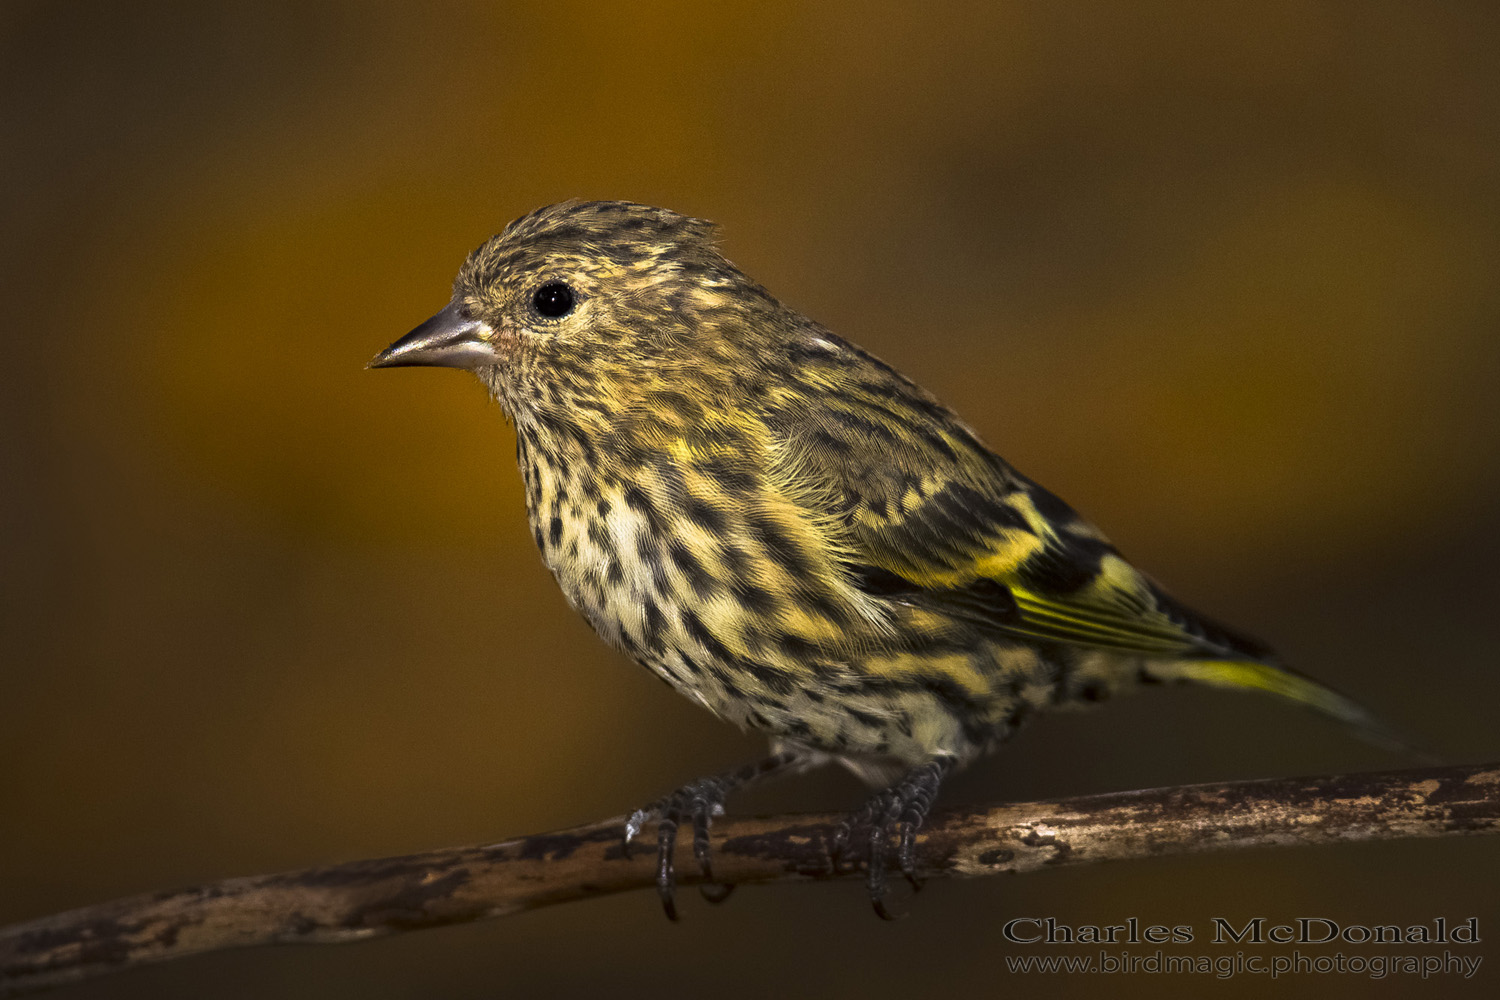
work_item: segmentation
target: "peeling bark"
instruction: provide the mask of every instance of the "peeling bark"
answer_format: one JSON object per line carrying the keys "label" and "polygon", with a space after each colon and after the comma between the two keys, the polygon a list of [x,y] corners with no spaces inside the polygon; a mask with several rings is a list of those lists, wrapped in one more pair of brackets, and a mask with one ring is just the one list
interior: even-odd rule
{"label": "peeling bark", "polygon": [[[38,990],[141,964],[228,948],[281,943],[333,943],[507,915],[527,909],[653,885],[655,850],[643,848],[625,856],[620,818],[563,831],[534,835],[496,844],[448,849],[221,882],[118,900],[0,929],[0,997]],[[1184,786],[935,813],[916,842],[919,871],[924,876],[982,876],[1104,861],[1244,848],[1493,833],[1500,831],[1500,763],[1383,773]],[[830,872],[825,848],[840,817],[816,815],[724,820],[713,830],[714,868],[719,881],[731,884],[848,877]],[[701,881],[686,852],[678,866],[682,885]]]}

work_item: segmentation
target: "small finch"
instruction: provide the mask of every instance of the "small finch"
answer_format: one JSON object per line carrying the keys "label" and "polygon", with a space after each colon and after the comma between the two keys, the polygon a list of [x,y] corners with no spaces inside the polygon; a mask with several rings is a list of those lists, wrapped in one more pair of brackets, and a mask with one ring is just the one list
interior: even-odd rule
{"label": "small finch", "polygon": [[514,425],[534,540],[567,599],[605,640],[721,719],[768,735],[771,755],[741,769],[694,782],[631,815],[626,843],[651,819],[658,823],[658,888],[669,915],[675,917],[673,854],[679,823],[692,825],[696,861],[712,884],[708,826],[730,792],[764,778],[836,760],[879,790],[843,825],[829,852],[865,864],[869,895],[881,916],[890,861],[914,879],[914,839],[945,775],[1008,739],[1036,710],[1081,706],[1142,685],[1182,681],[1269,692],[1312,707],[1390,743],[1386,730],[1351,700],[1276,663],[1267,646],[1185,608],[1123,558],[1094,525],[990,451],[952,411],[892,368],[782,303],[719,253],[710,223],[636,203],[594,202],[551,205],[519,219],[467,257],[448,306],[376,357],[370,366],[433,365],[469,369],[485,383]]}

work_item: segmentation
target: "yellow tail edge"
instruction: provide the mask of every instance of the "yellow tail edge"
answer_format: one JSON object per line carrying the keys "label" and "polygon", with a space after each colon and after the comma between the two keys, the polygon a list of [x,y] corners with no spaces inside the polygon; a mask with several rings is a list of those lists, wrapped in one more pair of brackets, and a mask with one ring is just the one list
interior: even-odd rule
{"label": "yellow tail edge", "polygon": [[1368,742],[1391,750],[1411,754],[1434,764],[1438,758],[1389,726],[1354,700],[1302,674],[1270,663],[1236,660],[1182,660],[1152,664],[1151,673],[1163,680],[1179,680],[1232,689],[1261,691],[1291,700],[1342,722]]}

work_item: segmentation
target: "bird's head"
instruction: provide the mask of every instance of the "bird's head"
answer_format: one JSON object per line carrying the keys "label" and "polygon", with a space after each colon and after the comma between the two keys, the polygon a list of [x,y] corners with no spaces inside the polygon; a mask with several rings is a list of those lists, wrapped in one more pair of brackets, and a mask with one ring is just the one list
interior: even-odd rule
{"label": "bird's head", "polygon": [[764,320],[782,307],[717,252],[712,224],[658,208],[626,202],[569,202],[542,208],[515,221],[468,256],[458,275],[451,300],[445,308],[377,356],[369,367],[431,365],[470,369],[486,382],[511,416],[519,420],[592,408],[622,407],[661,387],[699,382],[717,366],[755,355],[756,342],[778,324]]}

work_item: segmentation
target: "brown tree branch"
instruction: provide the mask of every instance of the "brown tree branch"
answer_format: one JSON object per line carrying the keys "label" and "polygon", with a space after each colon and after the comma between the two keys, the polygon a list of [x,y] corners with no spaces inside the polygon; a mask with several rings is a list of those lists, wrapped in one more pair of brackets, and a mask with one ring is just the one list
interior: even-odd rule
{"label": "brown tree branch", "polygon": [[[188,889],[131,897],[0,929],[0,996],[34,991],[129,967],[207,951],[274,943],[332,943],[506,915],[531,908],[649,886],[653,883],[654,849],[639,849],[628,859],[621,849],[622,821],[616,820],[499,843],[348,863],[294,872],[232,879]],[[918,839],[918,865],[924,875],[973,876],[1034,871],[1053,866],[1241,848],[1492,833],[1500,831],[1500,767],[1500,763],[1383,773],[1186,786],[949,811],[935,815]],[[838,817],[819,815],[723,820],[713,834],[716,876],[728,884],[832,878],[824,849]],[[679,866],[683,885],[700,881],[687,857]]]}

